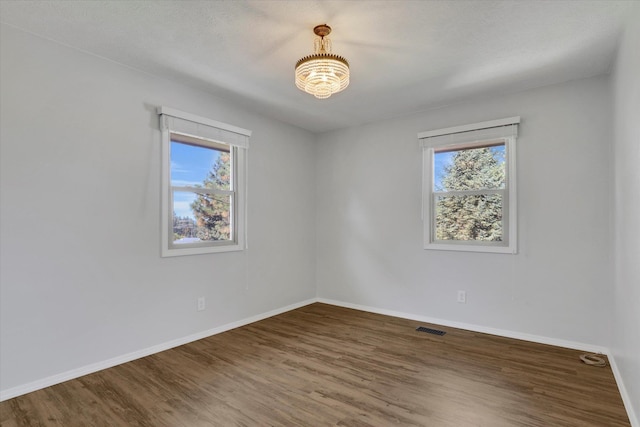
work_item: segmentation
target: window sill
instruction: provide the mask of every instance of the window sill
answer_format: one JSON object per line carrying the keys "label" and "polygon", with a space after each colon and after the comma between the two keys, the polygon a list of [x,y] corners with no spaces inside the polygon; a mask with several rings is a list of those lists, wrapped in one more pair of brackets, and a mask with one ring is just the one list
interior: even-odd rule
{"label": "window sill", "polygon": [[162,257],[170,257],[216,253],[244,251],[244,245],[236,244],[232,245],[209,246],[203,247],[196,247],[174,248],[163,248],[162,253]]}
{"label": "window sill", "polygon": [[452,251],[475,252],[493,253],[516,254],[517,252],[516,248],[505,246],[496,246],[474,245],[455,243],[429,243],[424,246],[424,250],[437,250]]}

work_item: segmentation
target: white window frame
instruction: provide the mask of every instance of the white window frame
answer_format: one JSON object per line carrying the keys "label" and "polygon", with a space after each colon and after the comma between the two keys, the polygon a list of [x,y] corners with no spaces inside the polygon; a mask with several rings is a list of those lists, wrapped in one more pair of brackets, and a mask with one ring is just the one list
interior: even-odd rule
{"label": "white window frame", "polygon": [[[423,132],[418,134],[423,153],[423,194],[422,215],[424,227],[424,249],[435,250],[461,251],[517,254],[517,204],[516,181],[516,142],[520,116]],[[434,158],[436,150],[449,149],[456,150],[480,147],[504,142],[505,147],[505,189],[456,192],[446,192],[446,194],[502,194],[503,200],[503,240],[499,242],[481,241],[437,240],[435,236],[435,198],[444,193],[434,191]]]}
{"label": "white window frame", "polygon": [[[160,119],[160,127],[162,138],[162,175],[161,216],[161,257],[167,257],[238,251],[243,251],[247,247],[246,240],[247,168],[250,131],[231,125],[163,106],[157,109]],[[207,192],[213,194],[223,194],[232,196],[231,218],[232,236],[231,241],[211,241],[180,244],[173,244],[173,191],[193,191],[192,187],[172,187],[171,182],[171,143],[173,134],[179,142],[188,141],[195,145],[214,149],[219,148],[221,144],[230,148],[232,166],[231,190],[207,190],[199,188],[198,192]]]}

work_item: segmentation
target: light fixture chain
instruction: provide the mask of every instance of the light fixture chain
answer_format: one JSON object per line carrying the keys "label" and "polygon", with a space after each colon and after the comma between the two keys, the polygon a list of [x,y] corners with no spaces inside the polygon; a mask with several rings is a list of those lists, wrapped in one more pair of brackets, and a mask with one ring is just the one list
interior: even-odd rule
{"label": "light fixture chain", "polygon": [[314,49],[316,54],[329,53],[331,53],[332,44],[330,39],[327,37],[318,36],[314,41]]}

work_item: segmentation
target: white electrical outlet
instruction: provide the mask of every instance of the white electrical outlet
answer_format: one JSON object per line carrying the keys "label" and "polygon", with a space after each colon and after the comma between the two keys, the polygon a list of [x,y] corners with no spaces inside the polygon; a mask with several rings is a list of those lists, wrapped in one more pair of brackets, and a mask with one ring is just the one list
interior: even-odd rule
{"label": "white electrical outlet", "polygon": [[466,291],[462,290],[458,290],[457,295],[457,302],[460,303],[466,303]]}
{"label": "white electrical outlet", "polygon": [[205,310],[206,306],[206,302],[205,297],[198,297],[197,302],[197,311],[201,311]]}

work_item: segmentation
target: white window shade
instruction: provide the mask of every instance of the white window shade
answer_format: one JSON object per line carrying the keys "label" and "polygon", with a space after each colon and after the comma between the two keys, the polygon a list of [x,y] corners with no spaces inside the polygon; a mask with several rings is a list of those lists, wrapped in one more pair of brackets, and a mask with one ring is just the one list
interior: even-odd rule
{"label": "white window shade", "polygon": [[165,107],[159,107],[158,110],[161,120],[161,130],[167,130],[171,132],[235,146],[242,148],[249,148],[249,138],[251,135],[251,131],[206,118]]}
{"label": "white window shade", "polygon": [[441,147],[453,144],[479,142],[488,141],[499,138],[512,137],[517,137],[518,129],[518,123],[521,121],[519,116],[510,118],[462,126],[448,128],[424,132],[417,135],[423,148]]}

